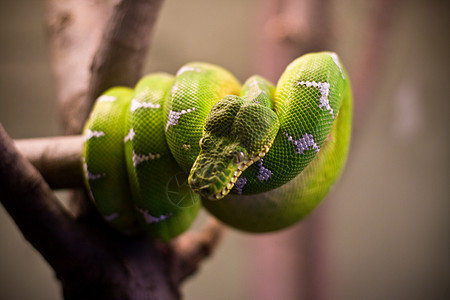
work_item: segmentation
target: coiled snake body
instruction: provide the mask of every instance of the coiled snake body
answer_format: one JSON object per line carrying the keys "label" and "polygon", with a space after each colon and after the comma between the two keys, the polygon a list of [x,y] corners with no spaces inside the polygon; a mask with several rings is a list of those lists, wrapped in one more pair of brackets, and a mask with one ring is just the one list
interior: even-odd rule
{"label": "coiled snake body", "polygon": [[163,73],[151,74],[140,80],[134,89],[119,87],[112,88],[99,97],[85,126],[84,162],[85,181],[98,210],[113,227],[125,233],[144,233],[158,239],[169,240],[186,230],[195,218],[201,205],[226,224],[251,232],[263,232],[281,229],[298,221],[316,207],[338,177],[345,163],[351,133],[351,92],[348,77],[336,54],[331,52],[306,54],[292,62],[281,76],[276,87],[260,76],[252,76],[241,86],[236,78],[223,68],[205,63],[191,63],[184,66],[174,76]]}

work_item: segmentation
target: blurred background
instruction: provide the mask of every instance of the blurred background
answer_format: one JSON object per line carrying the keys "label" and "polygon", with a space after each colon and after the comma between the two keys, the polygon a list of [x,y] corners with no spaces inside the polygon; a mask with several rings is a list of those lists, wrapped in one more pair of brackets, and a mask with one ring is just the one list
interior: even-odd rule
{"label": "blurred background", "polygon": [[[145,68],[146,72],[161,71],[175,73],[180,66],[189,61],[207,61],[226,67],[242,81],[254,73],[260,73],[274,80],[292,58],[310,50],[332,50],[338,53],[352,80],[355,96],[355,118],[353,139],[347,165],[338,183],[317,210],[303,222],[279,233],[251,235],[230,229],[216,252],[182,288],[185,299],[322,299],[450,299],[449,221],[450,205],[449,170],[449,95],[450,5],[444,1],[369,1],[341,0],[327,1],[326,9],[309,14],[315,19],[304,25],[305,1],[288,1],[248,0],[210,1],[206,0],[166,1],[163,7]],[[0,2],[0,121],[12,138],[44,137],[60,134],[50,57],[45,28],[45,9],[43,1],[16,0]],[[54,274],[39,253],[27,243],[4,208],[0,206],[0,299],[61,299],[61,291]],[[317,34],[310,24],[315,24],[327,29]]]}

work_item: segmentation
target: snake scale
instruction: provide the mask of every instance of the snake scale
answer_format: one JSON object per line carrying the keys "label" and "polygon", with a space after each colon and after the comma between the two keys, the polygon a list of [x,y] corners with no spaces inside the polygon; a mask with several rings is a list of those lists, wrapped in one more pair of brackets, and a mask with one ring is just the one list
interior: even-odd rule
{"label": "snake scale", "polygon": [[155,73],[143,77],[133,89],[126,87],[114,87],[104,92],[97,100],[84,129],[83,163],[85,182],[92,199],[99,212],[112,227],[126,234],[144,234],[153,238],[168,241],[188,229],[202,206],[221,221],[233,227],[250,232],[266,232],[284,228],[300,220],[315,208],[330,190],[345,165],[350,140],[352,104],[349,79],[337,55],[332,52],[318,52],[301,56],[288,65],[276,86],[260,76],[251,76],[242,86],[230,72],[213,64],[194,62],[181,67],[175,76],[164,73]]}

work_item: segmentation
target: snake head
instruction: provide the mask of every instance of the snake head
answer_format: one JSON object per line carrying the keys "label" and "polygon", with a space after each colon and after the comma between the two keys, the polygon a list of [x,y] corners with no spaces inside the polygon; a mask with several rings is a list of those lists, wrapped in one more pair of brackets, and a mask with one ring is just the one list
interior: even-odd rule
{"label": "snake head", "polygon": [[211,110],[206,121],[202,138],[199,142],[200,152],[190,172],[188,182],[194,192],[198,193],[211,200],[217,200],[222,198],[230,192],[238,178],[246,168],[261,158],[268,152],[279,129],[279,122],[275,113],[269,108],[236,96],[227,96],[216,104]]}

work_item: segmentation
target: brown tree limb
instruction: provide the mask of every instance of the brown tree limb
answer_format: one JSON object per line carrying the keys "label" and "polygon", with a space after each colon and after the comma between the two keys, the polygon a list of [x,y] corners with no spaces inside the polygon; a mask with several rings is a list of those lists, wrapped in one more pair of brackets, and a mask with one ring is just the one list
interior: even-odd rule
{"label": "brown tree limb", "polygon": [[[83,140],[83,136],[63,136],[59,137],[43,138],[16,140],[14,141],[17,148],[25,158],[29,160],[33,165],[42,175],[45,180],[49,183],[51,187],[60,188],[83,187],[81,160],[81,153]],[[205,227],[199,232],[192,231],[181,236],[173,242],[172,247],[173,254],[172,273],[174,278],[174,282],[180,283],[190,275],[194,273],[198,265],[202,260],[210,255],[219,243],[224,233],[224,226],[211,217]]]}
{"label": "brown tree limb", "polygon": [[53,0],[46,0],[46,8],[47,30],[51,52],[53,71],[55,75],[56,83],[57,101],[64,134],[80,133],[84,120],[77,120],[76,116],[82,111],[88,111],[90,107],[84,107],[83,100],[86,96],[90,78],[90,67],[95,52],[98,47],[107,20],[110,14],[110,10],[105,0],[69,0],[65,1]]}
{"label": "brown tree limb", "polygon": [[[0,125],[0,201],[17,224],[25,237],[44,257],[55,271],[63,286],[65,299],[176,299],[180,297],[179,287],[182,281],[194,273],[201,261],[211,254],[218,244],[223,233],[223,227],[216,221],[212,221],[199,232],[189,232],[167,245],[141,237],[125,237],[114,232],[104,224],[98,215],[94,223],[92,218],[75,220],[61,207],[50,188],[30,162],[19,153],[14,144]],[[46,165],[39,161],[39,156],[31,151],[25,150],[35,161],[36,165],[43,166],[54,165],[53,157],[64,164],[67,157],[78,157],[81,143],[81,136],[30,140],[15,142],[23,149],[29,149],[29,145],[39,145],[40,152],[68,142],[66,153],[73,153],[67,156],[59,155],[45,157]],[[63,168],[67,168],[72,164],[68,163]]]}
{"label": "brown tree limb", "polygon": [[[53,0],[46,0],[46,12],[47,28],[52,60],[52,65],[56,82],[57,104],[64,134],[71,134],[80,133],[89,107],[86,100],[90,77],[90,68],[95,52],[99,46],[101,37],[111,12],[107,0],[69,0],[65,1]],[[85,194],[82,190],[77,189],[72,192],[69,203],[72,215],[81,216],[88,214],[92,208]]]}
{"label": "brown tree limb", "polygon": [[83,187],[81,158],[81,154],[83,139],[82,135],[70,136],[52,137],[43,139],[30,139],[16,140],[15,145],[21,154],[40,172],[42,176],[52,189],[62,189]]}
{"label": "brown tree limb", "polygon": [[201,261],[210,256],[219,244],[225,232],[225,227],[215,219],[214,220],[211,216],[206,226],[199,232],[195,232],[191,231],[175,240],[172,245],[172,250],[175,255],[172,264],[172,277],[174,282],[178,284],[185,280],[189,276],[193,274],[197,269]]}
{"label": "brown tree limb", "polygon": [[80,225],[75,222],[56,200],[54,194],[35,168],[15,149],[13,141],[8,136],[0,123],[0,191],[1,201],[18,226],[25,237],[46,259],[58,273],[62,271],[73,272],[76,267],[70,262],[79,261],[84,261],[89,254],[79,245],[85,245],[87,241],[85,234]]}
{"label": "brown tree limb", "polygon": [[99,94],[111,86],[120,85],[132,86],[141,75],[144,60],[150,43],[154,26],[163,0],[122,0],[116,4],[112,13],[105,0],[71,0],[67,1],[47,0],[47,25],[52,52],[54,72],[58,83],[58,101],[63,122],[64,132],[68,134],[80,133],[94,101]]}
{"label": "brown tree limb", "polygon": [[[81,160],[81,153],[83,140],[83,136],[62,136],[58,137],[15,140],[15,144],[17,148],[25,158],[29,160],[33,165],[42,175],[45,180],[54,188],[60,188],[83,187]],[[211,218],[202,231],[198,232],[189,232],[178,239],[173,243],[173,250],[175,254],[174,264],[173,262],[174,274],[179,277],[173,280],[180,282],[194,272],[199,262],[210,255],[214,249],[219,243],[224,232],[224,227],[216,220]]]}
{"label": "brown tree limb", "polygon": [[[151,38],[151,34],[163,0],[124,0],[118,1],[111,14],[106,0],[71,0],[67,1],[47,0],[48,22],[48,29],[53,52],[55,72],[59,87],[58,92],[58,100],[64,127],[64,132],[68,134],[80,133],[96,97],[107,88],[117,85],[133,85],[141,74],[143,63]],[[81,216],[88,214],[92,208],[84,192],[76,189],[71,198],[70,204],[73,214]]]}
{"label": "brown tree limb", "polygon": [[107,24],[100,46],[95,55],[91,68],[91,77],[86,102],[87,108],[81,112],[82,114],[79,118],[82,122],[86,119],[94,101],[102,92],[111,87],[120,85],[131,86],[135,84],[142,74],[143,62],[150,44],[154,26],[162,4],[163,0],[123,0],[117,4],[112,15]]}

